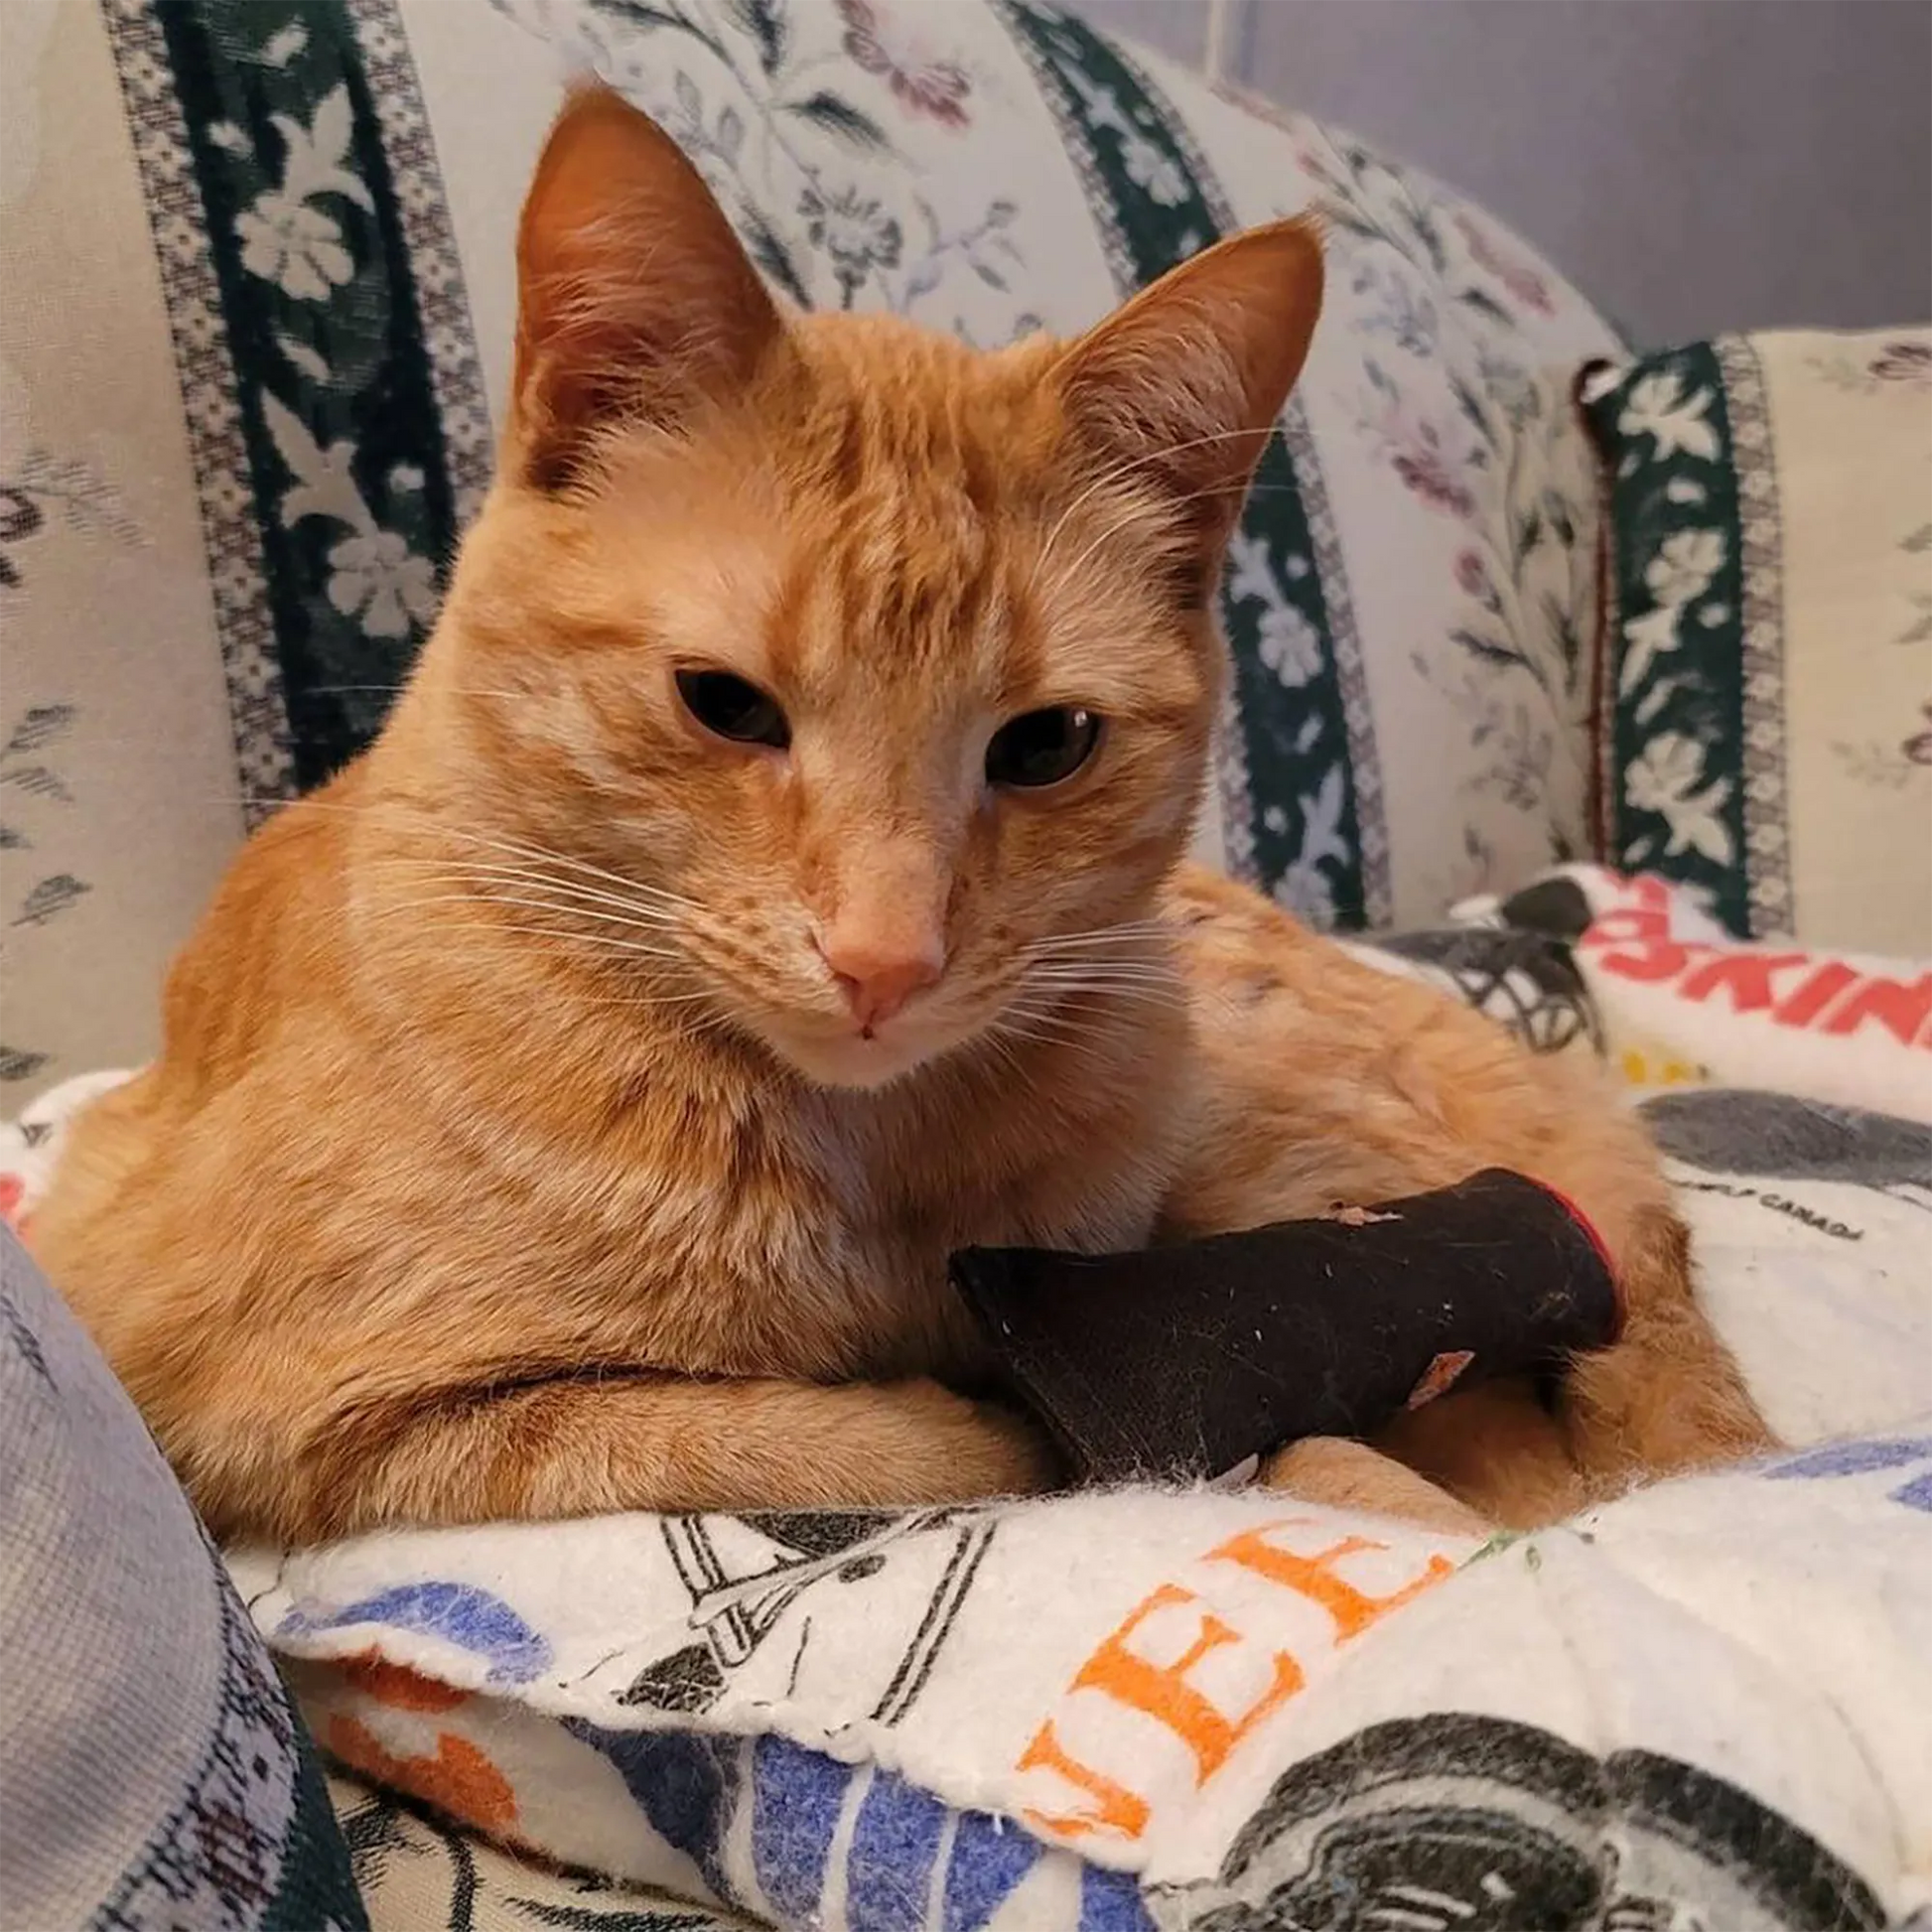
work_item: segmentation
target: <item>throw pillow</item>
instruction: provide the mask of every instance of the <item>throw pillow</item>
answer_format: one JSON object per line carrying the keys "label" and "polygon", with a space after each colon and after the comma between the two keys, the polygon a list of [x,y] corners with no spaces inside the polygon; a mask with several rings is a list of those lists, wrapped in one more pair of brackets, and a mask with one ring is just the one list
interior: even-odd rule
{"label": "throw pillow", "polygon": [[1599,656],[1598,832],[1603,857],[1693,889],[1731,932],[1918,957],[1932,951],[1932,329],[1852,335],[1781,333],[1724,337],[1590,374],[1584,403],[1605,461],[1612,590]]}

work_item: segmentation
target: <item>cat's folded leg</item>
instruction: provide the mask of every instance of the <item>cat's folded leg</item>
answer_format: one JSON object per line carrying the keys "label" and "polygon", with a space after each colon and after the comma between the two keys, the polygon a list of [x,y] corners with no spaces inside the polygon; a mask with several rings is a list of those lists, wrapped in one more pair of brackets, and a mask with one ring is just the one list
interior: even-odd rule
{"label": "cat's folded leg", "polygon": [[555,1379],[508,1390],[463,1389],[418,1398],[339,1423],[299,1458],[277,1498],[273,1520],[250,1526],[295,1541],[330,1539],[373,1527],[561,1518],[623,1510],[684,1511],[896,1506],[959,1502],[1048,1488],[1057,1473],[1043,1438],[1010,1412],[960,1397],[928,1380],[821,1385],[765,1380],[697,1380],[657,1375]]}
{"label": "cat's folded leg", "polygon": [[1599,1494],[1614,1494],[1644,1477],[1689,1472],[1774,1450],[1778,1442],[1758,1412],[1734,1358],[1696,1302],[1689,1230],[1674,1211],[1660,1206],[1638,1216],[1618,1255],[1627,1312],[1624,1333],[1612,1347],[1578,1357],[1565,1380],[1563,1416],[1573,1455]]}
{"label": "cat's folded leg", "polygon": [[[1554,1414],[1520,1377],[1454,1392],[1398,1417],[1374,1439],[1384,1472],[1363,1465],[1361,1497],[1316,1495],[1300,1479],[1284,1484],[1315,1500],[1343,1500],[1432,1521],[1403,1498],[1396,1476],[1409,1475],[1424,1486],[1417,1499],[1425,1508],[1446,1494],[1490,1523],[1528,1529],[1562,1520],[1638,1482],[1729,1463],[1775,1448],[1734,1360],[1694,1300],[1688,1234],[1674,1213],[1662,1205],[1632,1215],[1630,1232],[1614,1244],[1628,1311],[1624,1333],[1613,1345],[1572,1358]],[[1556,1184],[1585,1179],[1556,1161],[1547,1176]],[[1353,1470],[1338,1466],[1338,1476],[1323,1470],[1321,1480],[1352,1480]],[[1574,1195],[1588,1206],[1592,1192],[1586,1180]]]}
{"label": "cat's folded leg", "polygon": [[[1399,1419],[1380,1439],[1381,1446],[1503,1523],[1529,1528],[1559,1519],[1645,1481],[1731,1463],[1777,1447],[1730,1352],[1697,1302],[1690,1235],[1655,1157],[1626,1113],[1572,1104],[1546,1118],[1533,1144],[1526,1136],[1508,1154],[1522,1171],[1564,1194],[1590,1221],[1610,1258],[1624,1310],[1622,1332],[1611,1345],[1574,1355],[1562,1376],[1553,1415],[1526,1384],[1505,1382],[1453,1394]],[[1529,1070],[1561,1093],[1555,1066],[1531,1062]]]}
{"label": "cat's folded leg", "polygon": [[1597,1487],[1578,1459],[1563,1421],[1546,1409],[1533,1388],[1520,1377],[1453,1392],[1397,1417],[1376,1437],[1376,1447],[1491,1522],[1508,1528],[1533,1528],[1561,1520],[1590,1503]]}
{"label": "cat's folded leg", "polygon": [[1618,1342],[1571,1361],[1552,1417],[1520,1382],[1450,1394],[1400,1420],[1378,1443],[1490,1520],[1526,1528],[1559,1519],[1643,1479],[1718,1464],[1775,1447],[1732,1357],[1695,1301],[1689,1241],[1655,1149],[1600,1070],[1570,1055],[1534,1056],[1485,1017],[1438,991],[1367,966],[1234,883],[1186,871],[1173,887],[1173,910],[1185,934],[1200,1078],[1195,1142],[1163,1216],[1170,1237],[1194,1236],[1380,1202],[1458,1182],[1487,1167],[1510,1169],[1554,1188],[1579,1210],[1607,1250],[1626,1312]]}
{"label": "cat's folded leg", "polygon": [[1488,1519],[1428,1478],[1365,1444],[1341,1438],[1316,1437],[1291,1444],[1265,1459],[1258,1478],[1259,1485],[1310,1502],[1397,1518],[1429,1528],[1451,1533],[1486,1535],[1494,1526]]}

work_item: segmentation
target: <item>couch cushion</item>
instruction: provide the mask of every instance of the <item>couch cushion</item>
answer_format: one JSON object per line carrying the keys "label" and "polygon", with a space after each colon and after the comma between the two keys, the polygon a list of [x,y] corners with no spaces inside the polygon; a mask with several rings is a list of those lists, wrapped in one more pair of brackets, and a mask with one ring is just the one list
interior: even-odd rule
{"label": "couch cushion", "polygon": [[1786,333],[1724,337],[1597,372],[1588,383],[1587,413],[1604,450],[1613,532],[1614,609],[1605,624],[1599,766],[1600,835],[1608,857],[1694,888],[1732,932],[1906,954],[1932,951],[1932,329],[1849,335]]}
{"label": "couch cushion", "polygon": [[1584,840],[1583,638],[1589,630],[1592,502],[1585,448],[1543,372],[1614,346],[1594,315],[1485,215],[1350,139],[1294,116],[1260,115],[1026,0],[692,0],[671,9],[598,0],[105,0],[97,11],[23,0],[9,17],[1,379],[0,529],[10,635],[0,770],[7,958],[0,1077],[37,1089],[68,1071],[152,1050],[160,973],[247,827],[366,744],[429,625],[456,539],[484,486],[512,330],[511,232],[520,193],[567,68],[593,66],[666,122],[705,169],[772,282],[799,304],[897,311],[989,345],[1039,326],[1072,331],[1220,232],[1317,205],[1329,215],[1330,311],[1235,544],[1223,604],[1238,676],[1203,845],[1322,923],[1412,917]]}

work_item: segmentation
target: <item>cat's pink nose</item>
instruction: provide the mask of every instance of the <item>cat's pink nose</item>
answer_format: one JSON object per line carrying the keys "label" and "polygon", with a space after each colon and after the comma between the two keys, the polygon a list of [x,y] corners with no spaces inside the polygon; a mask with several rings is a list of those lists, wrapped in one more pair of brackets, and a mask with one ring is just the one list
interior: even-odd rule
{"label": "cat's pink nose", "polygon": [[835,931],[826,935],[820,948],[859,1029],[868,1034],[900,1012],[915,993],[936,983],[944,970],[944,953],[936,936],[923,945],[882,945],[860,936],[843,937]]}

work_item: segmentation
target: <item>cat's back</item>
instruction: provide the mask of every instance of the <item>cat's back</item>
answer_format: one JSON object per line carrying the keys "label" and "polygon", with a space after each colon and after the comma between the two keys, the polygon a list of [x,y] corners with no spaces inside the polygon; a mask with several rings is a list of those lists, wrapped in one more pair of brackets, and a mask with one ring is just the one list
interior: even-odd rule
{"label": "cat's back", "polygon": [[1182,867],[1168,891],[1168,914],[1180,929],[1192,1024],[1197,1133],[1163,1219],[1169,1233],[1209,1232],[1322,1212],[1337,1199],[1364,1202],[1459,1181],[1485,1164],[1509,1167],[1592,1202],[1597,1230],[1619,1251],[1660,1187],[1653,1151],[1635,1114],[1618,1106],[1604,1071],[1589,1055],[1534,1055],[1494,1021],[1437,987],[1370,963],[1234,881]]}
{"label": "cat's back", "polygon": [[267,1148],[288,1131],[273,1096],[300,1089],[303,1061],[323,1061],[322,1033],[307,1017],[331,1004],[344,977],[336,951],[346,888],[345,813],[353,806],[353,774],[275,817],[242,847],[170,973],[164,996],[161,1055],[132,1080],[97,1099],[74,1123],[51,1190],[33,1219],[35,1253],[95,1332],[137,1317],[150,1284],[161,1284],[175,1263],[206,1264],[198,1233],[221,1224],[208,1190],[247,1171],[245,1139]]}

